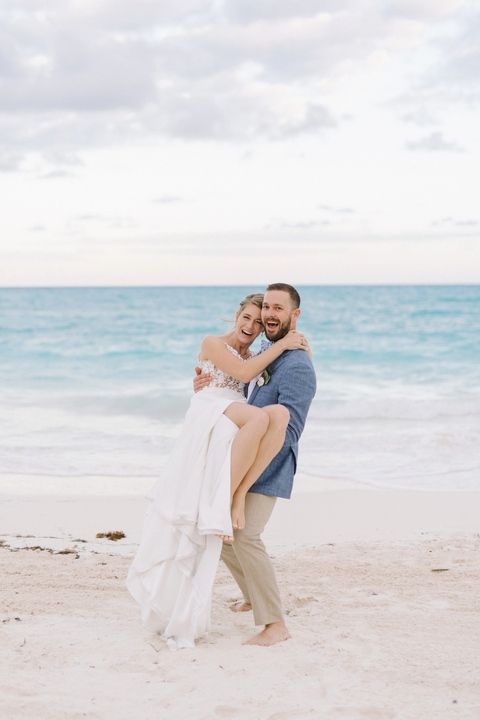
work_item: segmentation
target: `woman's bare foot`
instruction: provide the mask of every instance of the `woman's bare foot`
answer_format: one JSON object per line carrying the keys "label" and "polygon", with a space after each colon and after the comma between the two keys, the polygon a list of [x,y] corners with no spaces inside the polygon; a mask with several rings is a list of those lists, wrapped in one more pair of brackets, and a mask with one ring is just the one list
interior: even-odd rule
{"label": "woman's bare foot", "polygon": [[234,542],[234,537],[229,535],[225,535],[215,534],[215,536],[220,538],[223,542],[230,543],[230,544]]}
{"label": "woman's bare foot", "polygon": [[244,530],[245,524],[245,495],[240,495],[234,494],[232,501],[231,513],[232,525],[234,529]]}
{"label": "woman's bare foot", "polygon": [[252,605],[251,604],[244,601],[240,601],[235,603],[230,606],[230,610],[237,613],[238,612],[247,612],[251,610],[252,609]]}
{"label": "woman's bare foot", "polygon": [[246,645],[271,646],[282,641],[288,640],[291,636],[284,622],[275,622],[265,626],[264,630],[249,640],[242,644]]}

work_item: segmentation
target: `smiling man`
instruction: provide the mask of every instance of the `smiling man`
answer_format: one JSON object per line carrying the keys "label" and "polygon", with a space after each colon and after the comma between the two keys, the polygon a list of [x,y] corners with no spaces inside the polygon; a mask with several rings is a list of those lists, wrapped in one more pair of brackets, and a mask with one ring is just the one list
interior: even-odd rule
{"label": "smiling man", "polygon": [[[288,639],[290,635],[285,623],[280,595],[273,565],[261,537],[274,508],[277,497],[290,498],[297,464],[298,444],[316,388],[315,372],[308,353],[300,350],[286,351],[270,365],[268,382],[260,383],[252,380],[248,389],[248,402],[258,407],[280,403],[289,410],[290,418],[283,447],[248,492],[245,504],[245,527],[241,530],[234,530],[234,544],[223,544],[222,557],[236,581],[243,595],[243,600],[230,608],[236,612],[253,611],[255,626],[265,626],[263,630],[244,644],[269,646]],[[265,292],[262,311],[262,318],[268,342],[277,342],[291,330],[295,330],[300,313],[300,296],[293,286],[282,283],[277,283],[268,286]],[[209,382],[208,376],[199,375],[194,382],[196,392]]]}
{"label": "smiling man", "polygon": [[285,336],[291,329],[295,329],[296,322],[300,313],[299,302],[300,304],[300,298],[297,292],[292,287],[292,294],[285,290],[271,289],[277,287],[283,287],[283,284],[276,284],[268,287],[265,293],[261,314],[266,336],[269,341],[275,342]]}

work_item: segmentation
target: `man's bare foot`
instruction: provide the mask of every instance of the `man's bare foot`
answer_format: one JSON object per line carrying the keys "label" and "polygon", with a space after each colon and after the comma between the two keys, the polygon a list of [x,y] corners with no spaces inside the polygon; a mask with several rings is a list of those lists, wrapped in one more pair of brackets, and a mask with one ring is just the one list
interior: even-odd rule
{"label": "man's bare foot", "polygon": [[235,603],[230,606],[230,610],[237,613],[240,612],[246,612],[251,610],[253,606],[249,603],[242,601],[240,601]]}
{"label": "man's bare foot", "polygon": [[232,525],[234,529],[239,529],[241,530],[245,528],[245,495],[237,496],[239,495],[235,494],[232,500],[231,513]]}
{"label": "man's bare foot", "polygon": [[283,620],[282,622],[277,622],[266,625],[264,630],[249,640],[242,644],[246,645],[271,646],[278,643],[289,639],[291,636]]}

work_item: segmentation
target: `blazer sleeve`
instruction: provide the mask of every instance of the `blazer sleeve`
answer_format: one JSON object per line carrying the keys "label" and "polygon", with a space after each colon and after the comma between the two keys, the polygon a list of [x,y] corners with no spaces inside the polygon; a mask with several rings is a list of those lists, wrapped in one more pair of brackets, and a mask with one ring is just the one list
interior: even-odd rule
{"label": "blazer sleeve", "polygon": [[315,372],[309,357],[298,356],[305,351],[293,351],[289,354],[288,363],[288,370],[285,368],[288,381],[279,382],[278,393],[278,402],[286,407],[290,413],[290,418],[286,433],[284,446],[291,446],[297,443],[303,431],[310,406],[316,391],[316,381]]}

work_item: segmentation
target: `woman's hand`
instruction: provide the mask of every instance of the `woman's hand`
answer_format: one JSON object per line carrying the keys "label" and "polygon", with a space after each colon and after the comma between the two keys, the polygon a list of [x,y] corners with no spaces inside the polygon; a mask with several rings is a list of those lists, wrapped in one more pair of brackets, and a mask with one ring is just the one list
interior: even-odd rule
{"label": "woman's hand", "polygon": [[309,345],[307,340],[304,335],[294,330],[292,330],[287,333],[287,335],[279,341],[284,346],[284,350],[289,350],[300,349],[304,350],[309,351]]}

